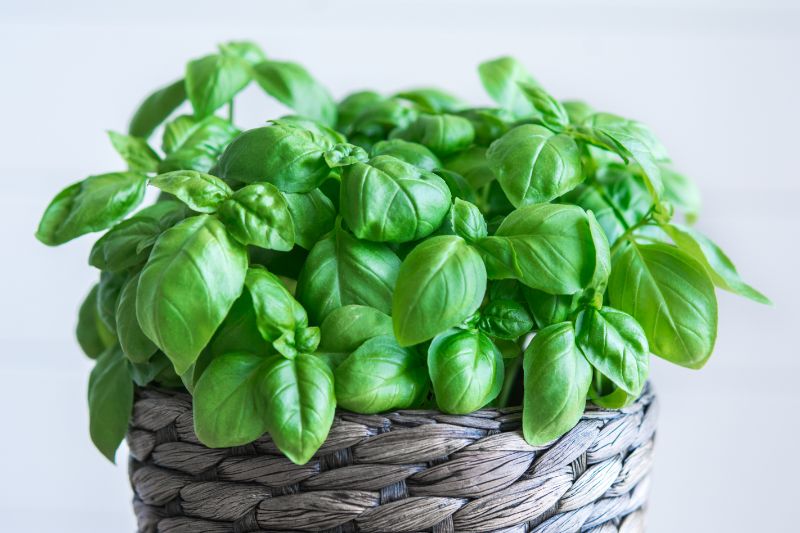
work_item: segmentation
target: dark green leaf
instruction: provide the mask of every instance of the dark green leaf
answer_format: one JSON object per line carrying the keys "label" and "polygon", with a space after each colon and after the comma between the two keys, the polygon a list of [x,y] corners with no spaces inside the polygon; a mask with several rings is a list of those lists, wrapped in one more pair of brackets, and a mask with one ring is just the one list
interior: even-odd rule
{"label": "dark green leaf", "polygon": [[406,346],[423,342],[464,321],[476,311],[482,302],[486,289],[486,270],[479,254],[458,236],[437,236],[422,242],[404,260],[400,270],[392,304],[392,312],[395,335],[402,346]]}
{"label": "dark green leaf", "polygon": [[237,191],[219,207],[218,217],[225,225],[229,233],[241,243],[279,251],[288,251],[293,248],[295,241],[295,230],[288,202],[277,188],[269,183],[256,183],[243,187]]}
{"label": "dark green leaf", "polygon": [[78,323],[76,329],[76,336],[80,346],[86,355],[92,359],[96,359],[110,346],[116,341],[113,331],[109,330],[99,318],[98,309],[98,289],[99,285],[95,284],[92,288],[81,305],[79,312]]}
{"label": "dark green leaf", "polygon": [[567,322],[553,325],[542,330],[536,335],[524,354],[524,380],[523,431],[526,441],[533,446],[547,444],[560,437],[575,426],[584,412],[587,394],[592,380],[592,368],[576,345],[572,324]]}
{"label": "dark green leaf", "polygon": [[258,63],[253,70],[254,79],[267,93],[297,113],[308,117],[329,126],[333,126],[336,122],[336,105],[327,89],[311,76],[306,69],[297,63],[273,61],[268,60]]}
{"label": "dark green leaf", "polygon": [[350,94],[346,97],[338,104],[337,109],[338,118],[336,128],[340,131],[346,133],[350,131],[357,118],[367,109],[386,99],[374,91],[361,91]]}
{"label": "dark green leaf", "polygon": [[133,404],[133,384],[127,362],[118,346],[111,346],[98,358],[89,378],[88,393],[90,432],[93,443],[110,461],[115,462],[116,451],[126,434]]}
{"label": "dark green leaf", "polygon": [[106,329],[112,332],[116,335],[116,315],[117,305],[122,288],[127,280],[127,276],[121,273],[101,272],[100,281],[98,285],[97,304],[97,311],[98,317],[104,325]]}
{"label": "dark green leaf", "polygon": [[128,165],[130,171],[135,172],[148,173],[156,171],[160,158],[148,144],[146,140],[138,137],[125,135],[111,131],[107,132],[114,148]]}
{"label": "dark green leaf", "polygon": [[243,291],[241,295],[234,303],[229,312],[204,351],[208,353],[212,359],[227,353],[238,352],[245,352],[257,355],[266,355],[272,351],[270,344],[264,339],[259,330],[252,298],[249,291]]}
{"label": "dark green leaf", "polygon": [[541,291],[527,287],[523,287],[523,294],[536,323],[540,329],[568,320],[571,313],[576,307],[577,295],[554,295]]}
{"label": "dark green leaf", "polygon": [[521,303],[513,300],[494,299],[483,308],[478,326],[484,332],[493,337],[509,340],[514,340],[530,332],[534,325],[532,317]]}
{"label": "dark green leaf", "polygon": [[446,184],[453,198],[459,198],[463,200],[474,204],[478,201],[469,183],[459,173],[444,169],[437,169],[433,172],[441,178]]}
{"label": "dark green leaf", "polygon": [[335,371],[336,396],[339,406],[352,411],[368,414],[416,407],[425,397],[429,389],[427,374],[423,357],[410,348],[400,347],[392,336],[379,336],[366,341],[340,364]]}
{"label": "dark green leaf", "polygon": [[633,316],[641,325],[645,331],[651,352],[674,363],[691,368],[699,368],[703,366],[711,354],[716,339],[717,327],[717,303],[713,285],[703,266],[691,257],[677,248],[664,244],[629,244],[617,251],[613,258],[612,273],[609,281],[608,294],[612,306]]}
{"label": "dark green leaf", "polygon": [[135,216],[117,224],[95,243],[90,253],[89,264],[99,269],[111,271],[122,271],[145,262],[150,252],[149,247],[137,252],[140,244],[159,235],[161,230],[158,223],[154,218]]}
{"label": "dark green leaf", "polygon": [[449,158],[445,162],[445,167],[449,170],[456,172],[464,177],[473,189],[477,190],[487,185],[496,179],[494,172],[491,168],[486,156],[487,151],[486,147],[474,146]]}
{"label": "dark green leaf", "polygon": [[517,207],[548,202],[575,188],[584,178],[582,171],[579,148],[572,138],[564,134],[555,134],[543,126],[527,124],[514,128],[492,144],[486,154],[491,167],[504,191],[513,205]]}
{"label": "dark green leaf", "polygon": [[155,382],[159,377],[163,378],[167,371],[172,371],[172,365],[169,359],[161,352],[157,352],[149,361],[142,363],[133,363],[129,361],[129,371],[132,379],[135,384],[141,387],[145,387]]}
{"label": "dark green leaf", "polygon": [[122,351],[132,363],[146,363],[157,350],[157,346],[144,334],[139,324],[136,312],[136,298],[140,273],[130,277],[122,287],[118,300],[116,311],[116,329]]}
{"label": "dark green leaf", "polygon": [[308,327],[308,319],[304,308],[297,302],[278,277],[259,266],[251,266],[248,271],[245,282],[252,299],[258,327],[263,337],[269,342],[273,342],[286,333],[294,334],[296,329]]}
{"label": "dark green leaf", "polygon": [[361,305],[346,305],[332,311],[321,324],[321,349],[328,352],[351,353],[366,341],[374,337],[385,335],[392,335],[392,321],[390,316],[376,309]]}
{"label": "dark green leaf", "polygon": [[483,407],[499,394],[504,376],[504,367],[502,355],[489,338],[481,332],[455,329],[438,335],[432,342],[428,350],[427,363],[438,407],[446,413],[459,414],[468,414]]}
{"label": "dark green leaf", "polygon": [[294,229],[294,239],[297,244],[309,251],[322,237],[333,229],[336,216],[336,210],[330,199],[319,189],[315,189],[307,193],[282,193],[286,201]]}
{"label": "dark green leaf", "polygon": [[478,207],[471,203],[456,198],[451,211],[452,223],[455,233],[469,242],[480,240],[488,235],[487,225]]}
{"label": "dark green leaf", "polygon": [[185,81],[181,79],[151,94],[144,100],[135,113],[129,125],[129,134],[146,139],[150,137],[153,131],[173,113],[186,99]]}
{"label": "dark green leaf", "polygon": [[242,290],[247,267],[247,257],[245,248],[229,236],[221,222],[208,215],[200,215],[185,220],[163,233],[156,243],[140,278],[137,295],[137,316],[143,331],[172,361],[178,374],[182,374],[197,358],[225,317]]}
{"label": "dark green leaf", "polygon": [[251,71],[246,61],[234,55],[226,54],[213,54],[188,62],[186,69],[186,91],[197,118],[201,119],[211,115],[219,108],[233,99],[251,80]]}
{"label": "dark green leaf", "polygon": [[40,222],[36,236],[42,243],[52,246],[62,244],[82,235],[108,228],[129,214],[143,199],[147,180],[146,175],[126,172],[124,173],[113,173],[91,176],[66,188],[59,193],[48,206]]}

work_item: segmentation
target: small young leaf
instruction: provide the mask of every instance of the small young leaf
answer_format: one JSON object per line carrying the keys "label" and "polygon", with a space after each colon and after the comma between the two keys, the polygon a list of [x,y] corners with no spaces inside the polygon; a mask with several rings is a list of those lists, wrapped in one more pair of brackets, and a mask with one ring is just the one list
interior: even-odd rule
{"label": "small young leaf", "polygon": [[517,117],[530,116],[534,109],[521,90],[520,83],[536,83],[535,79],[530,75],[522,64],[512,57],[502,57],[479,64],[479,73],[482,84],[492,99],[502,107],[510,111]]}
{"label": "small young leaf", "polygon": [[110,346],[98,359],[89,377],[88,393],[90,432],[93,443],[111,462],[115,462],[116,451],[126,434],[133,405],[133,384],[126,360],[119,346]]}
{"label": "small young leaf", "polygon": [[347,166],[360,162],[366,162],[369,158],[368,154],[363,148],[347,143],[338,143],[325,153],[324,157],[327,164],[331,169]]}
{"label": "small young leaf", "polygon": [[188,62],[186,69],[186,91],[197,118],[201,119],[211,115],[219,108],[233,99],[251,80],[251,72],[247,62],[239,57],[228,54],[213,54]]}
{"label": "small young leaf", "polygon": [[109,131],[108,134],[111,142],[114,148],[128,165],[130,171],[135,172],[148,173],[156,171],[160,159],[153,149],[149,146],[146,140],[138,137],[131,136]]}
{"label": "small young leaf", "polygon": [[267,249],[282,251],[288,251],[293,248],[295,241],[295,230],[289,206],[285,198],[277,188],[269,183],[257,183],[242,187],[220,205],[218,214],[219,218],[225,225],[231,235],[243,244],[256,246]]}
{"label": "small young leaf", "polygon": [[338,404],[342,407],[356,412],[368,414],[398,409],[412,408],[418,405],[428,392],[429,388],[424,359],[413,349],[400,347],[392,336],[379,336],[366,341],[340,364],[335,371],[336,396]]}
{"label": "small young leaf", "polygon": [[486,290],[486,270],[479,254],[458,236],[437,236],[421,242],[406,258],[400,269],[392,305],[394,332],[401,345],[406,346],[421,343],[452,327],[456,326],[473,314],[481,304]]}
{"label": "small young leaf", "polygon": [[584,412],[587,394],[592,380],[592,368],[576,345],[572,324],[567,322],[549,326],[538,333],[524,353],[524,378],[523,433],[527,442],[534,446],[547,444],[560,437],[575,426]]}
{"label": "small young leaf", "polygon": [[457,234],[469,242],[480,240],[488,235],[487,226],[483,216],[478,207],[471,203],[456,198],[453,205],[451,213],[453,228]]}
{"label": "small young leaf", "polygon": [[524,95],[530,102],[536,111],[540,114],[543,121],[547,126],[559,131],[563,130],[569,123],[569,117],[567,112],[560,102],[554,98],[541,87],[538,84],[522,82],[520,87]]}
{"label": "small young leaf", "polygon": [[153,131],[171,115],[186,99],[185,81],[181,79],[165,87],[156,91],[147,97],[138,108],[131,120],[128,131],[130,135],[145,139],[149,138]]}
{"label": "small young leaf", "polygon": [[175,196],[189,206],[192,210],[203,213],[214,213],[222,203],[234,193],[224,181],[212,175],[190,170],[180,170],[157,175],[151,181],[151,185]]}
{"label": "small young leaf", "polygon": [[528,312],[520,302],[512,300],[495,299],[491,301],[482,309],[478,328],[490,336],[508,340],[514,340],[531,331],[534,325],[533,320]]}
{"label": "small young leaf", "polygon": [[336,122],[336,105],[327,89],[312,77],[305,68],[296,63],[265,60],[255,65],[253,72],[254,78],[264,91],[297,113],[308,117],[328,126],[333,126]]}
{"label": "small young leaf", "polygon": [[247,273],[245,284],[251,296],[256,316],[257,325],[264,339],[273,343],[286,333],[294,334],[297,329],[306,328],[308,324],[308,320],[305,310],[294,298],[277,276],[271,273],[261,266],[251,266]]}

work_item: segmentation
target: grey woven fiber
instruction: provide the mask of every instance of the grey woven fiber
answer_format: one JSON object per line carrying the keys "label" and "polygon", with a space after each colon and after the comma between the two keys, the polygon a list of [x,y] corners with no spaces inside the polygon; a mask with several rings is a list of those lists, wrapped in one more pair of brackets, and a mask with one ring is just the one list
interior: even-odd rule
{"label": "grey woven fiber", "polygon": [[657,403],[649,387],[636,403],[618,412],[589,407],[575,429],[548,446],[528,446],[520,432],[521,408],[485,409],[466,416],[453,416],[434,411],[402,411],[381,415],[359,415],[340,411],[324,445],[308,464],[299,467],[283,457],[268,437],[238,448],[210,449],[201,445],[193,431],[191,398],[185,394],[153,389],[138,390],[128,441],[131,452],[130,473],[140,533],[353,532],[417,532],[590,533],[642,532],[657,413]]}

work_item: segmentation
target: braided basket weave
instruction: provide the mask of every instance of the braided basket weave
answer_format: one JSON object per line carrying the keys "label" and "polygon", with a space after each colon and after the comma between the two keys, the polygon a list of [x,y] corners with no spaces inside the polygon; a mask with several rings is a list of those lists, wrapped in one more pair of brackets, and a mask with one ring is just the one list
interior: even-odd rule
{"label": "braided basket weave", "polygon": [[327,441],[308,465],[298,466],[285,459],[266,435],[250,445],[227,449],[208,449],[199,442],[193,430],[191,399],[187,394],[150,389],[138,390],[128,441],[131,453],[130,475],[140,533],[351,532],[381,532],[628,533],[644,531],[643,521],[657,413],[656,401],[649,387],[636,403],[618,412],[589,407],[576,427],[550,446],[529,446],[520,434],[521,408],[485,409],[466,416],[453,416],[434,411],[403,411],[382,415],[360,415],[339,411]]}

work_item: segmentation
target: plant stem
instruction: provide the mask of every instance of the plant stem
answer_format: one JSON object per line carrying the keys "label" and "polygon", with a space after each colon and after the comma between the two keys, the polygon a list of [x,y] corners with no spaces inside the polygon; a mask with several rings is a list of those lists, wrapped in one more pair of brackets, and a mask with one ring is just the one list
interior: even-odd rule
{"label": "plant stem", "polygon": [[652,209],[636,223],[626,229],[626,231],[615,241],[610,250],[612,256],[617,249],[626,241],[630,240],[636,230],[648,224],[651,220],[653,210]]}
{"label": "plant stem", "polygon": [[497,400],[496,405],[499,407],[506,407],[508,404],[509,398],[517,379],[522,362],[522,355],[510,360],[506,360],[505,372],[503,386]]}
{"label": "plant stem", "polygon": [[229,122],[233,123],[234,117],[234,101],[231,99],[228,103],[228,116]]}

